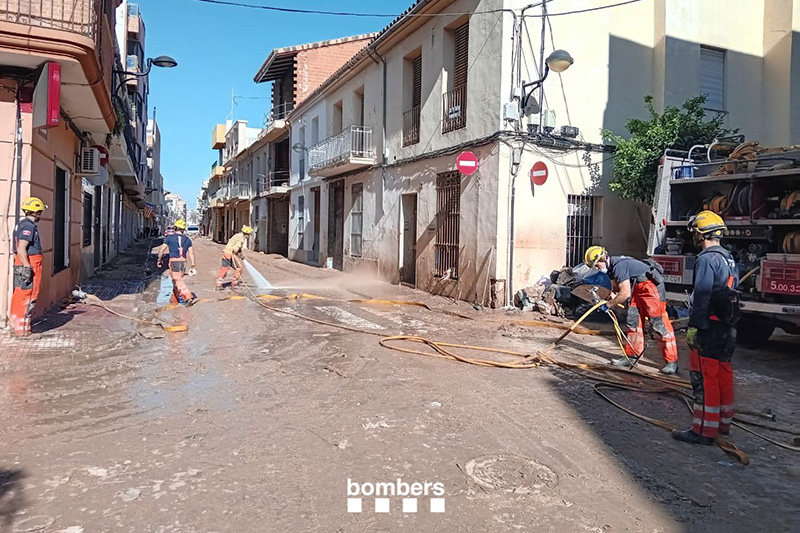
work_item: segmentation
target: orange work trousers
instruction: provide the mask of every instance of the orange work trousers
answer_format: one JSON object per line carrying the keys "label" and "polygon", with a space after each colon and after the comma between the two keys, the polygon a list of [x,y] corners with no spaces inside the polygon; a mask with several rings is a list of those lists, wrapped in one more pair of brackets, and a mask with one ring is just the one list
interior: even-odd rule
{"label": "orange work trousers", "polygon": [[678,361],[678,351],[676,339],[673,328],[667,313],[666,303],[661,300],[657,286],[651,280],[637,283],[633,289],[626,320],[628,343],[626,347],[626,355],[640,357],[645,348],[644,331],[644,320],[649,319],[653,329],[660,339],[663,358],[667,363]]}
{"label": "orange work trousers", "polygon": [[179,297],[183,297],[183,301],[187,302],[193,298],[193,295],[186,285],[184,279],[184,275],[186,271],[186,259],[171,259],[169,261],[169,269],[173,285],[173,303],[179,302]]}
{"label": "orange work trousers", "polygon": [[232,286],[237,286],[242,274],[242,266],[240,260],[232,254],[226,253],[222,253],[221,266],[216,282],[217,286],[221,286],[223,283],[229,269],[233,267],[233,277]]}
{"label": "orange work trousers", "polygon": [[[27,257],[33,269],[33,277],[31,282],[25,283],[16,276],[14,276],[14,288],[9,316],[10,322],[16,336],[27,336],[31,334],[31,315],[39,295],[42,277],[42,255],[31,255]],[[14,267],[24,266],[22,262],[15,254]]]}

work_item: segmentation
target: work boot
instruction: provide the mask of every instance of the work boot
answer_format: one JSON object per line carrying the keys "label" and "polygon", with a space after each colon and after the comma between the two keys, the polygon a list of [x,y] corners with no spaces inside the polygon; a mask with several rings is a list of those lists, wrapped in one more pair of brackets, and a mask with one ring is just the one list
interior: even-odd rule
{"label": "work boot", "polygon": [[616,359],[611,359],[611,364],[614,366],[626,368],[630,368],[637,362],[639,358],[631,356],[632,357],[623,357]]}
{"label": "work boot", "polygon": [[671,434],[673,439],[683,442],[694,444],[711,445],[715,442],[713,438],[703,436],[689,429],[685,430],[673,430]]}
{"label": "work boot", "polygon": [[663,367],[660,371],[662,374],[671,375],[677,374],[678,370],[678,364],[677,360],[672,362],[668,362],[666,366]]}
{"label": "work boot", "polygon": [[195,296],[194,296],[187,301],[186,301],[185,305],[188,307],[190,307],[194,305],[197,301],[197,297]]}
{"label": "work boot", "polygon": [[215,290],[223,290],[224,286],[224,280],[218,279],[217,278],[215,285]]}

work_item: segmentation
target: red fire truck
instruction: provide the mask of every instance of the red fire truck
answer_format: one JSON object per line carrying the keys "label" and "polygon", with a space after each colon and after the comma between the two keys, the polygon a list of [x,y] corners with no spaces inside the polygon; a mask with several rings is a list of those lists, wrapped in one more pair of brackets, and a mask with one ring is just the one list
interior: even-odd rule
{"label": "red fire truck", "polygon": [[800,334],[800,147],[762,149],[755,143],[747,143],[741,136],[706,146],[695,146],[688,152],[666,150],[659,171],[648,248],[649,254],[664,267],[669,300],[689,302],[697,250],[687,229],[689,219],[703,209],[710,209],[723,216],[729,231],[721,244],[735,256],[739,269],[744,313],[737,327],[740,342],[755,345],[766,341],[778,326],[788,333]]}

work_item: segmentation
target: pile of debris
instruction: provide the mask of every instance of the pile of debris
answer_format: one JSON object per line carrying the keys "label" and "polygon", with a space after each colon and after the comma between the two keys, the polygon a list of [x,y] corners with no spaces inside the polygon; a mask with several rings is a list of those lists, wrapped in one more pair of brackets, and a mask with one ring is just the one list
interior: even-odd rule
{"label": "pile of debris", "polygon": [[607,274],[582,264],[575,267],[565,267],[559,270],[554,270],[549,277],[543,276],[536,284],[518,291],[514,297],[514,305],[524,311],[533,311],[548,315],[571,319],[579,317],[589,309],[592,305],[572,294],[573,289],[582,285],[589,285],[600,286],[611,290],[611,282]]}

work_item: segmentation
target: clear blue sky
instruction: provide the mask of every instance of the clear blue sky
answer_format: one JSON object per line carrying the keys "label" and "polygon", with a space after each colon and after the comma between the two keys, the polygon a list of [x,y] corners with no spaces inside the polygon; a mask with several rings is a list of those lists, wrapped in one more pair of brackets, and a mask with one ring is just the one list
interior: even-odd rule
{"label": "clear blue sky", "polygon": [[[231,108],[231,88],[237,96],[269,97],[271,84],[257,84],[253,82],[254,75],[271,50],[280,47],[376,31],[391,23],[391,18],[368,18],[279,13],[236,7],[207,4],[193,0],[138,0],[146,26],[146,54],[151,57],[168,53],[180,63],[175,69],[154,69],[151,73],[150,116],[155,106],[162,137],[161,167],[166,189],[181,195],[193,209],[201,182],[207,178],[217,153],[209,148],[213,124],[223,123]],[[414,0],[336,0],[241,0],[246,3],[296,8],[361,12],[402,13]],[[241,99],[235,107],[235,117],[260,127],[270,104],[268,99],[253,100]]]}

